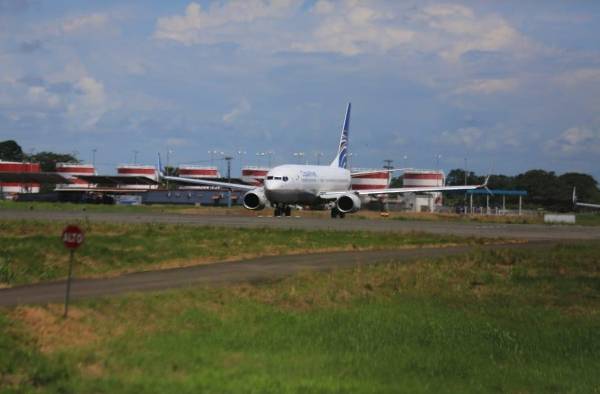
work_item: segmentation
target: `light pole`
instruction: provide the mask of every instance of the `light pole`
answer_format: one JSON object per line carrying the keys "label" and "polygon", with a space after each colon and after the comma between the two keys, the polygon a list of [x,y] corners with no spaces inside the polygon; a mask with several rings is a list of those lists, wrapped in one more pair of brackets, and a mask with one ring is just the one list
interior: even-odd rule
{"label": "light pole", "polygon": [[263,165],[262,164],[261,158],[265,156],[267,154],[264,152],[257,152],[256,154],[258,161],[258,165],[259,167]]}
{"label": "light pole", "polygon": [[272,160],[272,156],[274,152],[273,151],[269,151],[267,152],[266,152],[268,159],[268,167],[271,168]]}
{"label": "light pole", "polygon": [[442,157],[442,155],[440,154],[438,154],[434,157],[436,157],[436,169],[439,170],[440,168],[440,160]]}
{"label": "light pole", "polygon": [[323,152],[315,152],[315,155],[317,159],[317,165],[320,165],[320,159],[323,155]]}
{"label": "light pole", "polygon": [[296,160],[299,165],[301,160],[304,156],[304,152],[294,152],[293,155],[296,159]]}
{"label": "light pole", "polygon": [[240,174],[242,174],[243,170],[242,155],[246,155],[248,153],[242,149],[239,149],[237,152],[238,156],[239,156]]}
{"label": "light pole", "polygon": [[[224,156],[224,160],[226,160],[227,164],[227,182],[231,184],[231,160],[234,158],[230,156]],[[230,187],[228,190],[228,208],[231,208],[232,204],[232,191]],[[224,154],[223,152],[220,153]]]}
{"label": "light pole", "polygon": [[217,155],[215,154],[220,153],[216,150],[209,150],[208,153],[210,156],[210,165],[213,166],[214,166],[214,155]]}
{"label": "light pole", "polygon": [[133,150],[134,155],[134,159],[133,164],[136,165],[137,163],[137,156],[139,152],[138,150]]}

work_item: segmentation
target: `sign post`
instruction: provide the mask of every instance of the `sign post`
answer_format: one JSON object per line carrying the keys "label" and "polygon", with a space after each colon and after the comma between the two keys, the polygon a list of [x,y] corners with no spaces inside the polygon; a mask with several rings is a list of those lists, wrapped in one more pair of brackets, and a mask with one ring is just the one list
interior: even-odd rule
{"label": "sign post", "polygon": [[65,306],[64,313],[63,317],[66,318],[68,314],[68,310],[70,294],[71,283],[73,262],[74,262],[74,254],[75,250],[83,243],[85,238],[82,230],[78,227],[74,225],[69,225],[64,228],[62,235],[62,240],[66,248],[68,248],[70,253],[68,274],[66,291],[65,302]]}

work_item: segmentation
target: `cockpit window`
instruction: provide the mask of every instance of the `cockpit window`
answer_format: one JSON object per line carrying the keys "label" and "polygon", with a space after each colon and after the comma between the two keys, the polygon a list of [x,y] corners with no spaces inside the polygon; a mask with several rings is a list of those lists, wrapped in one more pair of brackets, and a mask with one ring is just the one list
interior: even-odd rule
{"label": "cockpit window", "polygon": [[273,178],[273,176],[267,176],[267,180],[272,180]]}
{"label": "cockpit window", "polygon": [[287,182],[289,179],[287,176],[283,176],[283,181]]}
{"label": "cockpit window", "polygon": [[274,177],[275,180],[281,180],[281,177]]}

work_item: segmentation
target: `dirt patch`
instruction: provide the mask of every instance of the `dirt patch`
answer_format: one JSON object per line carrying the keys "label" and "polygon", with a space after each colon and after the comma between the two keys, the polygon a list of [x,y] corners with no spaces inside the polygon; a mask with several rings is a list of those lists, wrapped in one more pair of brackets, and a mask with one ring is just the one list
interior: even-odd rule
{"label": "dirt patch", "polygon": [[23,306],[17,307],[12,314],[14,319],[21,321],[36,341],[40,350],[45,353],[50,353],[58,349],[69,347],[80,347],[97,341],[99,338],[88,318],[85,311],[75,307],[69,308],[69,315],[67,319],[63,319],[63,305],[53,304],[46,307]]}

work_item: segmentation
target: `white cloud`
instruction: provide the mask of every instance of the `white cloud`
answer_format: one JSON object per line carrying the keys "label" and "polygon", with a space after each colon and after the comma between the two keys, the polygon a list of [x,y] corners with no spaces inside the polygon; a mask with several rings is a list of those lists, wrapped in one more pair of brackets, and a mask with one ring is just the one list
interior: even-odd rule
{"label": "white cloud", "polygon": [[45,87],[41,86],[32,86],[28,88],[27,96],[32,103],[39,104],[43,105],[44,107],[55,108],[57,107],[62,103],[58,95],[48,92]]}
{"label": "white cloud", "polygon": [[394,20],[394,15],[387,11],[378,9],[368,2],[349,1],[336,4],[335,8],[329,1],[318,1],[313,8],[313,13],[322,18],[308,40],[291,43],[291,49],[304,52],[323,52],[338,53],[351,56],[367,52],[374,52],[383,53],[391,49],[411,42],[414,38],[416,33],[407,28],[399,26]]}
{"label": "white cloud", "polygon": [[509,147],[513,149],[521,147],[525,144],[524,139],[516,130],[503,124],[499,123],[491,127],[486,128],[474,127],[466,127],[457,129],[453,131],[443,131],[438,142],[445,144],[460,146],[464,148],[476,151],[489,151],[499,149],[505,147]]}
{"label": "white cloud", "polygon": [[95,29],[104,27],[107,23],[109,19],[108,15],[103,13],[94,13],[92,14],[79,16],[64,20],[61,25],[61,31],[64,33],[70,33],[86,29]]}
{"label": "white cloud", "polygon": [[548,141],[545,145],[545,148],[548,153],[560,153],[568,155],[574,155],[584,153],[600,153],[600,131],[595,131],[587,127],[575,126],[565,130],[557,137]]}
{"label": "white cloud", "polygon": [[246,99],[242,99],[238,105],[230,111],[223,115],[222,119],[224,123],[232,123],[236,120],[242,115],[249,112],[251,108],[250,103]]}
{"label": "white cloud", "polygon": [[454,90],[454,94],[478,94],[489,95],[499,93],[507,93],[515,90],[518,86],[517,79],[513,78],[506,78],[504,79],[493,79],[477,80],[469,82],[465,85]]}
{"label": "white cloud", "polygon": [[450,62],[457,62],[462,55],[470,51],[498,52],[508,52],[524,54],[533,49],[533,43],[514,28],[503,18],[493,14],[479,15],[469,8],[461,5],[438,4],[425,7],[417,18],[428,28],[425,32],[429,36],[425,39],[427,46],[436,47],[441,57]]}
{"label": "white cloud", "polygon": [[231,29],[232,25],[247,24],[263,19],[281,18],[289,13],[299,2],[289,0],[233,0],[223,3],[214,3],[204,10],[201,5],[193,2],[186,7],[184,15],[180,15],[159,18],[154,37],[161,40],[172,40],[187,45],[203,43],[213,43],[231,40],[235,42],[251,32],[235,29]]}
{"label": "white cloud", "polygon": [[565,86],[574,87],[579,85],[592,83],[596,83],[600,82],[600,68],[583,68],[579,69],[572,70],[562,73],[556,77],[556,81]]}
{"label": "white cloud", "polygon": [[463,5],[430,5],[417,8],[401,3],[372,2],[353,0],[334,2],[326,0],[318,0],[307,13],[302,10],[300,1],[286,0],[235,0],[227,2],[215,2],[205,8],[193,2],[186,7],[184,14],[158,18],[154,39],[179,42],[185,45],[231,42],[246,48],[259,48],[272,52],[281,51],[334,53],[351,56],[369,53],[382,54],[394,50],[400,50],[404,54],[437,54],[446,61],[456,63],[466,53],[472,51],[501,52],[527,54],[536,46],[500,16],[493,14],[480,14]]}
{"label": "white cloud", "polygon": [[67,108],[67,113],[73,122],[75,128],[88,129],[96,125],[102,116],[107,112],[109,108],[103,84],[93,78],[88,76],[84,76],[77,81],[75,85],[77,87],[79,95],[72,100]]}

